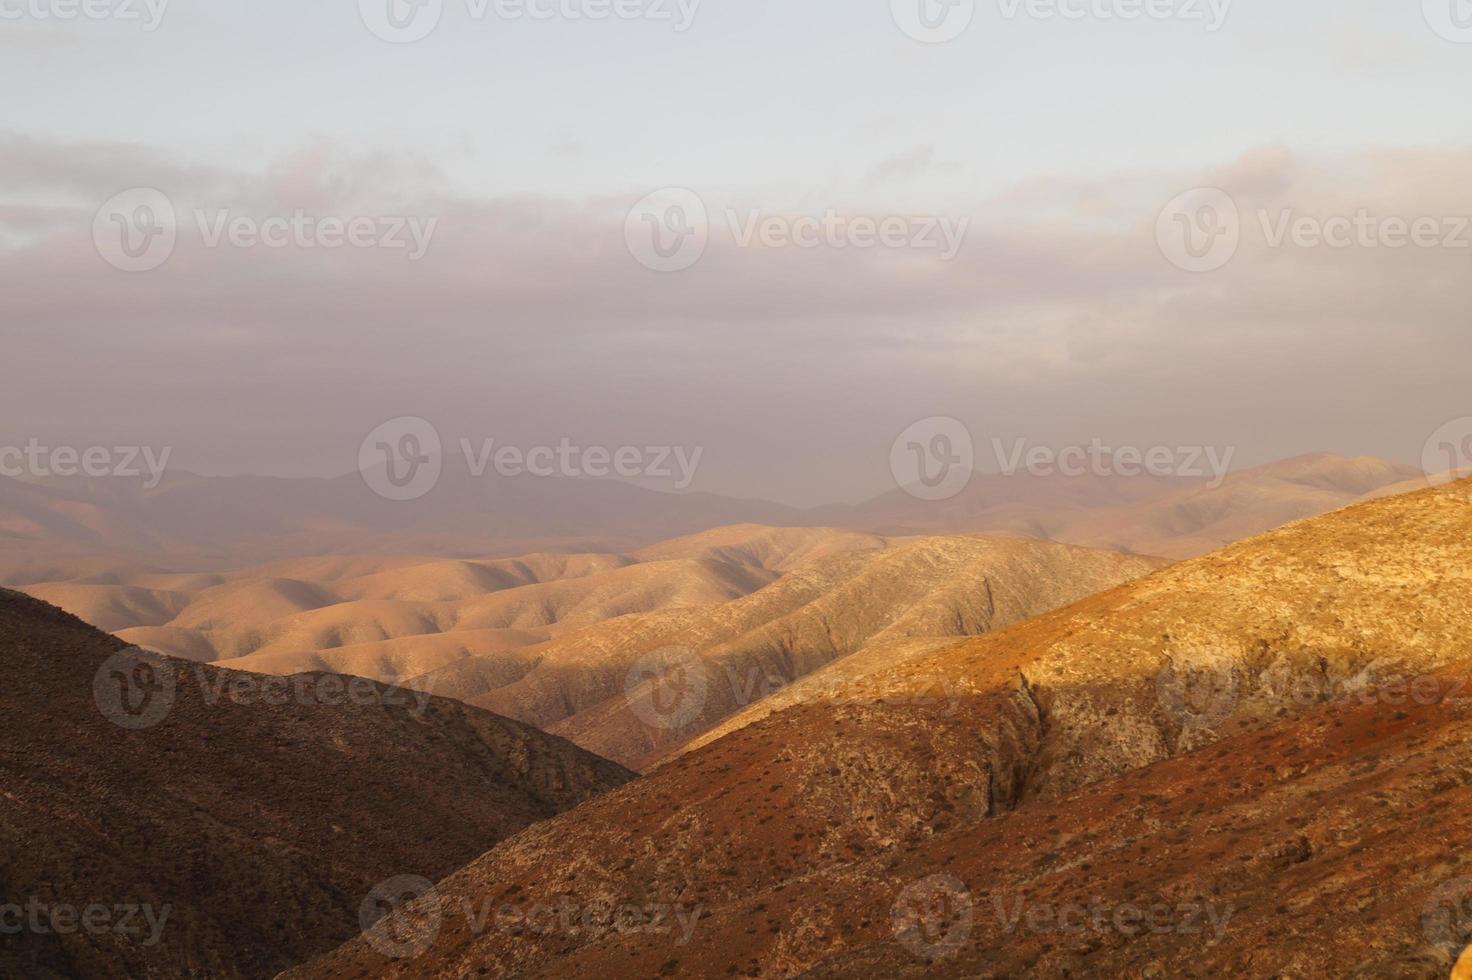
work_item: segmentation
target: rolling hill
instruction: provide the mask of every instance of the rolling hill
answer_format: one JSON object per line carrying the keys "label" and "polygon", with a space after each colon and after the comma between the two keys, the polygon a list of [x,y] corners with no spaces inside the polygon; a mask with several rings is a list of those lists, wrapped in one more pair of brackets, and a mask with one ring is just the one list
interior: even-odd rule
{"label": "rolling hill", "polygon": [[[983,637],[830,664],[822,694],[738,725],[627,786],[517,835],[452,875],[398,916],[430,926],[418,955],[388,960],[360,937],[290,977],[459,975],[553,976],[1351,976],[1444,977],[1472,937],[1464,913],[1472,882],[1456,844],[1472,829],[1472,701],[1472,481],[1375,501],[1288,526]],[[619,921],[607,910],[658,907],[669,915]],[[542,907],[576,910],[547,928],[533,928]],[[505,911],[489,921],[464,916],[479,902]],[[935,675],[953,680],[937,698]]]}
{"label": "rolling hill", "polygon": [[[1156,560],[1021,539],[965,536],[900,540],[834,529],[786,529],[743,524],[664,542],[627,554],[536,554],[503,559],[318,558],[283,561],[241,570],[189,576],[108,569],[73,581],[30,584],[27,591],[113,629],[122,640],[170,655],[258,673],[341,672],[396,683],[468,702],[554,732],[632,767],[647,765],[730,713],[840,657],[902,639],[963,636],[995,629],[1146,573],[1162,564]],[[667,679],[661,664],[672,656],[698,666],[705,691],[675,724],[648,720],[649,699]]]}

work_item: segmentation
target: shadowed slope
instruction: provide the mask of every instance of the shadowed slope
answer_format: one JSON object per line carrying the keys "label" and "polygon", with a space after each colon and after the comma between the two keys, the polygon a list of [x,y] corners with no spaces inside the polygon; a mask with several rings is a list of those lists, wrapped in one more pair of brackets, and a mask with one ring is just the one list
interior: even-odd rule
{"label": "shadowed slope", "polygon": [[[124,644],[35,599],[0,589],[0,653],[10,681],[0,687],[0,713],[8,732],[0,753],[0,906],[40,901],[49,907],[144,905],[167,917],[157,939],[108,933],[38,931],[0,934],[0,976],[267,976],[337,943],[358,929],[360,903],[377,882],[395,875],[441,876],[505,837],[627,780],[629,772],[551,735],[462,704],[331,675],[306,675],[263,688],[264,678],[163,658],[114,660]],[[143,699],[139,671],[152,672],[154,693]],[[126,728],[109,719],[136,717],[152,727]],[[155,719],[145,714],[155,704],[165,711]]]}

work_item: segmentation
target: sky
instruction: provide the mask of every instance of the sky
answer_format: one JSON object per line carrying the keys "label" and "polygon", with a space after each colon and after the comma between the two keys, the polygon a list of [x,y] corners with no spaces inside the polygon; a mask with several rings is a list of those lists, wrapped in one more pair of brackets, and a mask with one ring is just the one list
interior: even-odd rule
{"label": "sky", "polygon": [[[1472,190],[1468,189],[1472,16],[1464,0],[1028,0],[923,0],[950,40],[919,41],[916,0],[617,0],[629,17],[593,17],[613,0],[529,0],[538,18],[511,0],[205,3],[86,0],[93,15],[66,19],[82,0],[0,0],[0,336],[9,369],[0,390],[0,443],[173,446],[175,465],[195,472],[324,475],[352,470],[365,434],[397,416],[430,419],[448,443],[702,446],[696,489],[806,504],[860,500],[891,488],[894,437],[923,418],[960,419],[977,442],[1234,447],[1240,465],[1321,449],[1418,463],[1432,431],[1472,413],[1465,386],[1472,292]],[[1226,262],[1169,244],[1172,227],[1212,234],[1187,191],[1223,191],[1238,233]],[[225,233],[231,220],[259,230],[300,213],[305,220],[365,221],[362,244],[328,248],[312,229],[276,247]],[[168,210],[176,240],[159,266],[133,270],[107,234]],[[1423,244],[1388,248],[1385,221],[1435,221]],[[1314,238],[1334,217],[1369,221],[1340,247]],[[667,259],[638,235],[652,232],[700,251]],[[394,42],[389,12],[428,36]],[[895,241],[876,247],[872,229],[889,222]]]}

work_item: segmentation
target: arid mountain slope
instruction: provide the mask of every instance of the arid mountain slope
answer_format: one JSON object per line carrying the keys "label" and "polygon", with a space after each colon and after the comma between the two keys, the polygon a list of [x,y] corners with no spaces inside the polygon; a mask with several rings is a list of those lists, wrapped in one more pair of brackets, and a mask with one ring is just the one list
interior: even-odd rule
{"label": "arid mountain slope", "polygon": [[751,593],[807,557],[883,546],[884,538],[823,528],[786,529],[746,525],[665,542],[631,554],[540,553],[474,560],[400,556],[336,556],[284,560],[257,566],[204,573],[179,573],[103,559],[49,563],[12,571],[7,584],[55,604],[129,642],[173,656],[269,673],[324,669],[395,681],[477,653],[492,654],[545,641],[557,633],[627,614],[715,604]]}
{"label": "arid mountain slope", "polygon": [[[1149,572],[1161,564],[1153,560],[1023,539],[956,536],[886,542],[884,547],[814,558],[799,564],[764,589],[723,604],[611,619],[514,654],[531,666],[515,679],[506,655],[458,661],[430,675],[405,682],[466,700],[564,735],[595,752],[639,769],[728,715],[838,659],[908,639],[975,635],[1005,626]],[[690,694],[675,705],[665,697],[671,683]]]}
{"label": "arid mountain slope", "polygon": [[441,876],[503,838],[626,781],[632,774],[563,740],[460,703],[329,674],[270,679],[167,658],[142,658],[125,644],[36,599],[0,589],[0,655],[8,681],[0,687],[0,714],[8,733],[0,749],[0,906],[39,904],[49,910],[147,906],[161,921],[155,934],[135,915],[136,936],[107,930],[0,929],[0,975],[17,977],[218,976],[268,977],[358,931],[360,905],[374,884],[396,875]]}
{"label": "arid mountain slope", "polygon": [[[1472,776],[1466,694],[1472,650],[1472,482],[1359,505],[1239,544],[1002,631],[848,674],[820,700],[789,707],[667,763],[637,782],[520,834],[448,878],[400,918],[434,926],[420,956],[388,960],[360,939],[292,975],[323,977],[457,975],[478,969],[509,977],[786,976],[1446,976],[1466,939],[1463,906],[1472,886],[1456,850],[1467,831]],[[655,904],[677,907],[694,929],[614,928],[607,910]],[[1097,899],[1116,924],[1063,933],[1054,924]],[[1140,909],[1169,906],[1163,932],[1139,936]],[[548,929],[540,908],[575,908]],[[1225,934],[1208,934],[1207,903],[1224,921]],[[1017,933],[1017,903],[1040,910]],[[465,913],[484,906],[509,910],[485,920]],[[935,698],[935,675],[951,679],[944,698]]]}
{"label": "arid mountain slope", "polygon": [[[567,736],[628,765],[653,761],[718,719],[836,658],[901,638],[972,635],[1005,625],[1145,573],[1160,564],[1154,560],[1018,539],[951,538],[893,539],[834,529],[741,525],[660,543],[630,554],[540,554],[480,560],[381,557],[292,559],[234,571],[182,575],[85,563],[72,580],[30,583],[24,589],[111,630],[130,643],[180,657],[258,673],[341,672],[409,686],[466,701]],[[641,672],[659,674],[667,660],[698,656],[708,679],[707,702],[656,732],[628,702]]]}

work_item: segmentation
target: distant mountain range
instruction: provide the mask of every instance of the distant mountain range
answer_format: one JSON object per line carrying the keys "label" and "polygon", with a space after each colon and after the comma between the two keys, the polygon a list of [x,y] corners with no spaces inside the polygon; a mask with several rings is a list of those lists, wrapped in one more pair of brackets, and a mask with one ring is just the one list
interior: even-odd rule
{"label": "distant mountain range", "polygon": [[704,493],[663,493],[612,480],[473,477],[466,467],[446,466],[438,485],[420,500],[392,501],[375,495],[357,473],[334,479],[207,477],[172,472],[152,491],[128,479],[71,479],[38,484],[0,478],[0,582],[55,580],[44,566],[58,559],[111,558],[151,560],[167,570],[207,570],[286,558],[335,554],[405,554],[473,558],[541,551],[621,551],[716,527],[748,523],[788,527],[832,526],[892,535],[1004,532],[1172,558],[1189,557],[1299,518],[1326,512],[1393,487],[1410,487],[1423,477],[1416,469],[1374,460],[1317,454],[1233,473],[1219,488],[1194,480],[1141,476],[975,476],[965,491],[950,501],[926,502],[898,489],[859,506],[830,506],[807,510]]}

